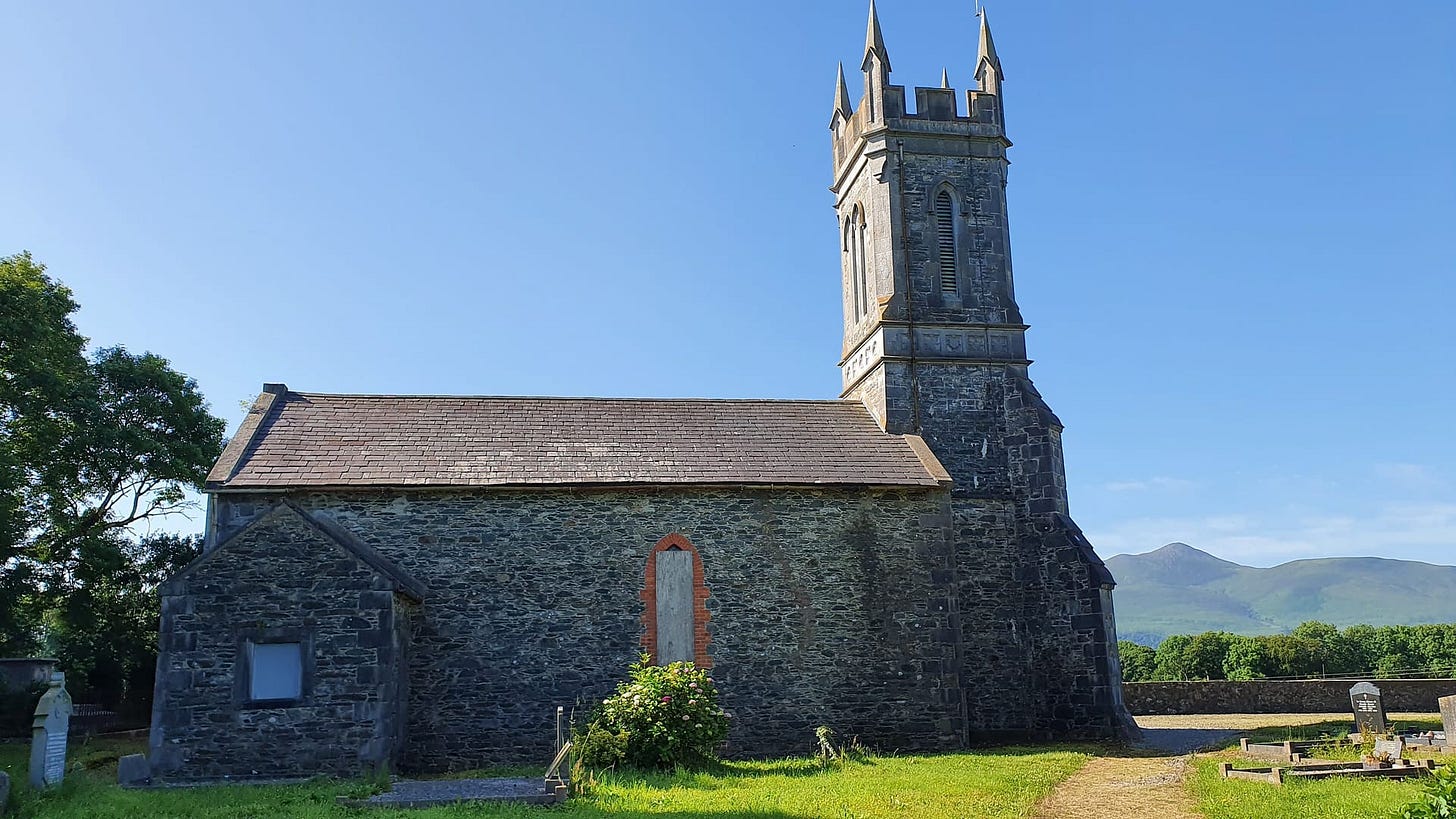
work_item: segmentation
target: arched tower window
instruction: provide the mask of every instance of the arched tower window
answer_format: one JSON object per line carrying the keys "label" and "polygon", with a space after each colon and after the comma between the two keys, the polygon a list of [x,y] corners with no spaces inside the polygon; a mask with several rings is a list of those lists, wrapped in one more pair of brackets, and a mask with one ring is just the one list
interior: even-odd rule
{"label": "arched tower window", "polygon": [[860,292],[858,282],[859,272],[859,266],[857,254],[857,242],[855,234],[855,224],[852,217],[845,220],[843,230],[843,251],[845,255],[845,269],[847,273],[848,288],[851,292],[852,308],[851,316],[857,321],[861,313]]}
{"label": "arched tower window", "polygon": [[949,191],[943,189],[935,196],[934,207],[934,218],[939,261],[940,290],[943,294],[952,295],[958,293],[958,285],[954,209],[954,203]]}
{"label": "arched tower window", "polygon": [[856,205],[854,220],[857,248],[856,255],[858,261],[856,283],[858,289],[857,298],[859,309],[856,315],[856,319],[862,318],[870,311],[867,269],[866,238],[866,222],[863,209]]}

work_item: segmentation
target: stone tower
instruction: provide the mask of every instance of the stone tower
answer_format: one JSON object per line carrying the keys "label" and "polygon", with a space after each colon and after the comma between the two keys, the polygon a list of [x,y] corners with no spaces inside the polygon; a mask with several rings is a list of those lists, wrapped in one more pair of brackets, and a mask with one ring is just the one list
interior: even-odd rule
{"label": "stone tower", "polygon": [[1131,726],[1122,703],[1109,573],[1068,515],[1060,422],[1030,381],[1022,315],[1014,297],[1005,191],[1008,167],[1001,66],[984,13],[980,20],[976,88],[966,92],[961,107],[945,73],[940,86],[914,88],[915,113],[907,110],[905,88],[890,84],[890,60],[872,1],[863,60],[864,95],[854,107],[840,66],[831,121],[835,193],[843,274],[844,336],[842,359],[843,396],[861,399],[887,432],[921,434],[954,479],[951,501],[955,540],[960,684],[968,738],[994,734],[1107,736]]}

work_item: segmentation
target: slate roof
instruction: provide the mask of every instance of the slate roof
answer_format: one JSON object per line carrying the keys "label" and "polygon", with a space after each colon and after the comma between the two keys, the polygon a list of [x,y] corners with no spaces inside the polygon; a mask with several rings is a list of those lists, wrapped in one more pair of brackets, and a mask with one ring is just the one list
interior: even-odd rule
{"label": "slate roof", "polygon": [[267,385],[208,477],[208,491],[278,490],[331,487],[447,487],[656,484],[945,486],[951,481],[920,437],[886,434],[858,401],[653,399],[342,395],[294,392],[281,385]]}

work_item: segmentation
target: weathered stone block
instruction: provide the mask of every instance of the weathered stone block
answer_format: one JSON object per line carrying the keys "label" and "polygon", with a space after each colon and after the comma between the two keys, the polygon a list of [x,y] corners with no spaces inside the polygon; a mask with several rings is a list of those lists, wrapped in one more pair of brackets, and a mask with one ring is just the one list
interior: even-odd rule
{"label": "weathered stone block", "polygon": [[118,784],[123,787],[141,787],[151,783],[151,771],[146,756],[141,754],[124,755],[118,759]]}

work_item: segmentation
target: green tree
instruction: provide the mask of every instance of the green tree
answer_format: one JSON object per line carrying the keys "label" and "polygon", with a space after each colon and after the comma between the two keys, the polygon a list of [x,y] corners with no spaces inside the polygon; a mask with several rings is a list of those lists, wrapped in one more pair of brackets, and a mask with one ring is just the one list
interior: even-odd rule
{"label": "green tree", "polygon": [[[105,560],[93,559],[85,563],[89,576],[45,615],[46,652],[57,658],[68,674],[68,685],[91,701],[138,716],[149,713],[157,652],[158,586],[201,552],[201,537],[158,534],[134,540],[117,536],[110,536]],[[104,566],[106,573],[95,572]]]}
{"label": "green tree", "polygon": [[89,391],[69,409],[78,425],[40,469],[46,498],[46,527],[35,537],[46,564],[46,581],[64,589],[75,577],[89,547],[107,551],[108,533],[122,531],[153,518],[188,508],[187,488],[200,488],[211,464],[221,452],[224,423],[211,415],[193,381],[172,369],[164,358],[148,353],[134,355],[119,346],[98,351],[91,361]]}
{"label": "green tree", "polygon": [[1333,667],[1340,665],[1340,659],[1336,653],[1341,647],[1338,628],[1333,625],[1317,621],[1305,621],[1290,632],[1292,637],[1305,641],[1309,644],[1310,655],[1304,660],[1311,665],[1310,674],[1328,674]]}
{"label": "green tree", "polygon": [[1456,625],[1448,624],[1429,624],[1410,627],[1409,642],[1412,652],[1418,658],[1418,666],[1429,676],[1448,676],[1456,672]]}
{"label": "green tree", "polygon": [[1206,632],[1192,637],[1188,644],[1184,649],[1186,679],[1216,680],[1224,678],[1224,668],[1225,660],[1233,635],[1226,632]]}
{"label": "green tree", "polygon": [[1191,679],[1187,662],[1186,649],[1193,639],[1185,635],[1169,635],[1158,647],[1156,651],[1153,679],[1159,681],[1179,681]]}
{"label": "green tree", "polygon": [[187,490],[200,487],[223,445],[224,422],[211,415],[194,382],[151,353],[133,354],[121,347],[103,348],[87,358],[84,343],[69,317],[78,308],[68,289],[46,276],[44,268],[25,253],[0,259],[0,503],[0,653],[29,653],[41,645],[64,654],[80,686],[108,679],[127,691],[127,677],[144,664],[156,617],[153,591],[159,564],[171,567],[181,555],[177,543],[133,537],[136,526],[188,507]]}
{"label": "green tree", "polygon": [[1423,665],[1421,653],[1417,645],[1416,635],[1410,626],[1379,626],[1375,631],[1375,654],[1374,671],[1381,677],[1409,676],[1414,672],[1418,672]]}
{"label": "green tree", "polygon": [[1339,647],[1332,651],[1338,659],[1339,668],[1330,670],[1336,673],[1359,675],[1369,674],[1375,668],[1378,657],[1378,646],[1377,631],[1375,627],[1363,624],[1346,627],[1339,635]]}
{"label": "green tree", "polygon": [[1235,636],[1229,642],[1223,665],[1224,677],[1229,680],[1250,680],[1265,677],[1268,661],[1263,642],[1257,637]]}
{"label": "green tree", "polygon": [[40,603],[35,594],[37,557],[32,534],[46,523],[48,500],[41,477],[52,454],[75,429],[76,419],[69,411],[86,389],[89,376],[82,338],[68,317],[78,308],[68,289],[50,279],[28,253],[0,258],[0,655],[26,654],[35,649],[35,629]]}
{"label": "green tree", "polygon": [[1119,656],[1122,673],[1122,679],[1126,682],[1139,682],[1153,679],[1156,656],[1155,650],[1149,647],[1129,641],[1118,641]]}
{"label": "green tree", "polygon": [[1262,635],[1259,639],[1262,644],[1265,657],[1265,672],[1268,677],[1297,677],[1316,676],[1322,673],[1321,644],[1317,641],[1294,636],[1290,634]]}

